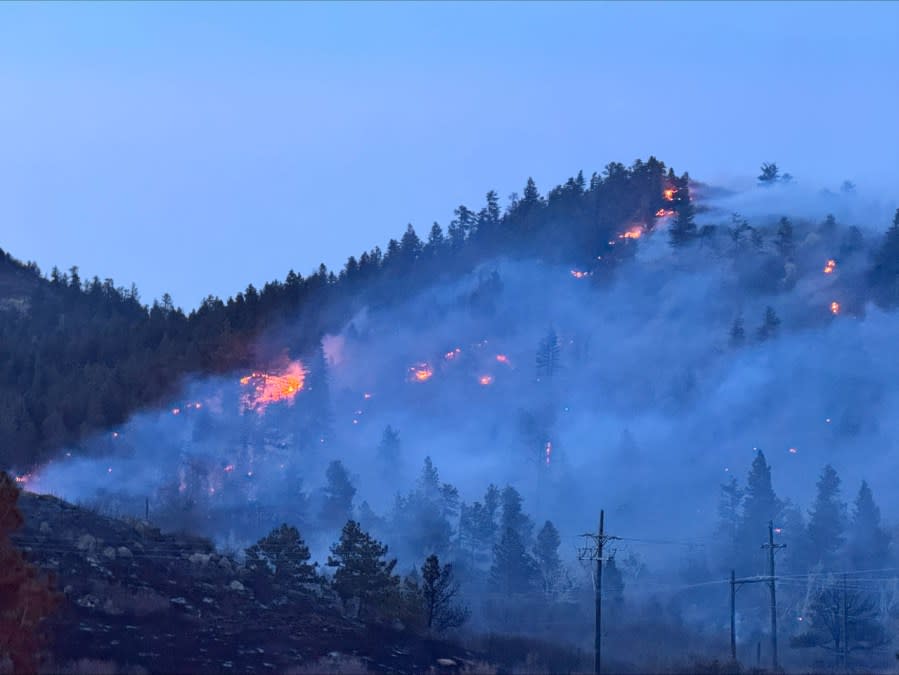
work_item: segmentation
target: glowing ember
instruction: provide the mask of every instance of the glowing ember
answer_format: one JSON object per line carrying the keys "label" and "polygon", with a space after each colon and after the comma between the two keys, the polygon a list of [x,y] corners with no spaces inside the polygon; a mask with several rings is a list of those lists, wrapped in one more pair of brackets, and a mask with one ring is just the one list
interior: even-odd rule
{"label": "glowing ember", "polygon": [[630,228],[617,236],[621,239],[638,239],[642,236],[643,232],[643,228],[641,225],[637,225]]}
{"label": "glowing ember", "polygon": [[793,447],[792,447],[788,450],[790,454],[795,454],[798,452],[797,448]]}
{"label": "glowing ember", "polygon": [[430,379],[433,375],[433,370],[429,364],[423,362],[410,367],[410,380],[416,382],[424,382]]}
{"label": "glowing ember", "polygon": [[823,270],[824,274],[832,274],[836,268],[837,264],[834,259],[829,259],[826,263]]}
{"label": "glowing ember", "polygon": [[452,360],[456,358],[461,352],[461,348],[458,347],[453,350],[448,352],[444,355],[445,360]]}
{"label": "glowing ember", "polygon": [[363,394],[363,398],[366,400],[368,400],[372,398],[372,394],[367,392]]}
{"label": "glowing ember", "polygon": [[841,306],[839,302],[835,301],[833,301],[830,305],[830,310],[833,315],[837,315],[839,314],[841,310]]}
{"label": "glowing ember", "polygon": [[224,467],[224,471],[227,473],[230,473],[234,471],[234,466],[233,464],[229,464]]}
{"label": "glowing ember", "polygon": [[552,443],[549,441],[547,441],[545,447],[545,463],[548,467],[551,461],[552,447]]}
{"label": "glowing ember", "polygon": [[297,393],[303,389],[305,380],[306,372],[299,361],[293,361],[282,373],[273,373],[255,372],[240,379],[241,386],[248,386],[252,388],[243,396],[242,403],[244,410],[254,409],[261,415],[268,405],[275,402],[285,401],[292,402]]}
{"label": "glowing ember", "polygon": [[668,188],[663,191],[663,198],[667,201],[674,201],[674,197],[677,191],[675,188]]}
{"label": "glowing ember", "polygon": [[27,484],[31,480],[32,476],[29,472],[28,474],[19,475],[15,477],[15,482],[21,484]]}
{"label": "glowing ember", "polygon": [[493,376],[489,375],[480,376],[478,381],[481,386],[488,386],[492,384],[494,380]]}
{"label": "glowing ember", "polygon": [[670,209],[659,209],[654,215],[658,218],[668,217],[674,215],[674,211]]}
{"label": "glowing ember", "polygon": [[573,277],[577,279],[581,279],[590,276],[591,274],[590,272],[578,270],[573,268],[570,273]]}
{"label": "glowing ember", "polygon": [[180,408],[173,408],[171,412],[172,412],[173,415],[179,415],[181,411]]}
{"label": "glowing ember", "polygon": [[503,354],[497,354],[496,357],[496,361],[507,365],[510,363],[508,358],[507,355]]}

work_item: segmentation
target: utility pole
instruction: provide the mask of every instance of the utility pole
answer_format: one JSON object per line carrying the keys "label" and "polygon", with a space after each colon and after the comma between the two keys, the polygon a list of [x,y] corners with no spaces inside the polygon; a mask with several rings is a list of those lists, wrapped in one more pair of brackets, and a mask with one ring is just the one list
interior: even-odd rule
{"label": "utility pole", "polygon": [[777,637],[776,596],[775,571],[775,551],[786,546],[774,543],[774,534],[773,521],[769,521],[768,528],[768,543],[762,545],[763,550],[768,548],[770,602],[771,643],[772,653],[772,666],[774,670],[778,670]]}
{"label": "utility pole", "polygon": [[735,611],[736,587],[735,572],[732,568],[730,579],[730,636],[731,658],[734,663],[736,663],[736,634]]}
{"label": "utility pole", "polygon": [[601,667],[602,591],[603,549],[605,542],[620,538],[616,536],[606,535],[604,529],[604,511],[601,509],[600,513],[598,534],[588,533],[580,536],[590,540],[579,552],[579,560],[595,561],[595,624],[594,647],[594,675],[601,675]]}
{"label": "utility pole", "polygon": [[849,650],[848,643],[848,606],[847,577],[845,571],[842,580],[842,641],[843,645],[842,656],[842,667],[845,672],[848,666],[848,654]]}
{"label": "utility pole", "polygon": [[[735,572],[732,568],[730,582],[730,628],[731,632],[730,636],[732,660],[736,663],[736,622],[735,618],[736,610],[736,593],[742,585],[762,582],[767,581],[767,577],[760,577],[736,579]],[[760,642],[757,645],[757,666],[760,661]]]}

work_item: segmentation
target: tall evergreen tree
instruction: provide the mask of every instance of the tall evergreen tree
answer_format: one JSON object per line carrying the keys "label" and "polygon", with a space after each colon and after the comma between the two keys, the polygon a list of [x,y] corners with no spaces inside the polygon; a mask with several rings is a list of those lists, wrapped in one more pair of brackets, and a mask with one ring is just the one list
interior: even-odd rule
{"label": "tall evergreen tree", "polygon": [[526,593],[534,589],[537,582],[538,573],[534,559],[527,551],[525,543],[517,530],[509,526],[503,530],[499,541],[494,548],[494,554],[493,563],[490,570],[489,581],[491,590],[506,596]]}
{"label": "tall evergreen tree", "polygon": [[401,445],[398,431],[389,425],[384,430],[380,441],[377,450],[378,459],[385,471],[390,472],[395,472],[399,464],[400,460]]}
{"label": "tall evergreen tree", "polygon": [[669,231],[670,244],[675,248],[683,246],[695,240],[699,234],[694,220],[695,210],[690,194],[689,181],[689,176],[685,174],[677,181],[677,189],[674,195],[673,209],[675,213],[675,219]]}
{"label": "tall evergreen tree", "polygon": [[274,593],[301,589],[301,584],[314,583],[318,580],[316,564],[310,564],[311,554],[306,544],[295,527],[283,524],[246,550],[246,567],[251,574],[257,595],[271,597]]}
{"label": "tall evergreen tree", "polygon": [[332,546],[327,565],[335,569],[333,584],[335,590],[344,602],[352,600],[358,601],[358,615],[363,616],[386,601],[398,589],[399,579],[393,572],[397,562],[395,559],[387,560],[388,547],[378,541],[362,530],[357,522],[349,520],[342,529],[340,540]]}
{"label": "tall evergreen tree", "polygon": [[783,509],[783,502],[775,494],[771,479],[771,470],[762,451],[758,450],[750,468],[744,493],[742,514],[740,526],[741,558],[740,562],[745,566],[759,560],[758,555],[759,547],[767,538],[768,522],[777,521]]}
{"label": "tall evergreen tree", "polygon": [[792,224],[788,218],[782,217],[779,222],[775,240],[775,246],[780,256],[787,260],[792,260],[795,251],[794,232]]}
{"label": "tall evergreen tree", "polygon": [[551,328],[546,335],[540,342],[536,354],[536,371],[538,379],[546,378],[551,379],[557,372],[560,368],[560,353],[561,349],[558,337],[554,329]]}
{"label": "tall evergreen tree", "polygon": [[775,337],[781,322],[775,311],[771,306],[767,306],[765,312],[762,325],[757,330],[757,337],[760,341],[764,341],[770,338]]}
{"label": "tall evergreen tree", "polygon": [[421,587],[422,603],[425,615],[425,623],[429,631],[442,631],[462,625],[470,615],[468,608],[457,603],[456,599],[459,594],[459,585],[455,578],[452,564],[441,565],[437,555],[430,555],[425,561],[421,569]]}
{"label": "tall evergreen tree", "polygon": [[849,556],[853,567],[857,569],[878,569],[886,566],[889,560],[891,537],[890,533],[884,529],[881,523],[881,512],[874,500],[872,492],[866,481],[862,481],[859,491],[854,503],[849,541]]}
{"label": "tall evergreen tree", "polygon": [[809,512],[808,531],[809,546],[813,562],[833,563],[837,553],[844,543],[844,534],[846,522],[846,506],[840,499],[840,480],[834,468],[828,464],[824,468],[817,484],[817,495]]}
{"label": "tall evergreen tree", "polygon": [[320,513],[321,521],[325,527],[339,527],[340,523],[344,523],[353,516],[353,501],[356,494],[356,490],[344,465],[340,460],[334,460],[328,466],[326,472],[326,484],[323,490],[323,501]]}
{"label": "tall evergreen tree", "polygon": [[886,232],[880,245],[875,252],[873,259],[873,264],[868,274],[869,282],[875,287],[877,300],[882,306],[891,307],[899,306],[899,209],[897,209],[890,227]]}
{"label": "tall evergreen tree", "polygon": [[739,541],[741,517],[741,506],[744,494],[744,490],[740,487],[736,478],[732,475],[730,480],[720,486],[720,493],[718,505],[718,532],[725,543],[723,547],[728,568],[734,568],[739,550]]}
{"label": "tall evergreen tree", "polygon": [[733,347],[738,347],[743,345],[745,341],[745,328],[742,313],[735,318],[730,330],[730,345]]}
{"label": "tall evergreen tree", "polygon": [[558,531],[548,519],[537,534],[534,550],[534,557],[543,592],[548,596],[557,591],[562,569],[562,564],[558,553],[561,541]]}

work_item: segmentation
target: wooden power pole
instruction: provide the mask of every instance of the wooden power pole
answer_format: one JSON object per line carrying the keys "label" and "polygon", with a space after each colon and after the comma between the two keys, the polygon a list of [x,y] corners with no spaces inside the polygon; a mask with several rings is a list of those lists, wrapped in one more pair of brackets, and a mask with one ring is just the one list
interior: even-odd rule
{"label": "wooden power pole", "polygon": [[579,560],[595,561],[595,623],[594,646],[594,675],[601,675],[601,647],[602,625],[602,588],[603,554],[604,544],[610,540],[619,539],[619,537],[604,534],[604,511],[600,510],[599,527],[597,534],[589,533],[581,535],[590,541],[579,552]]}
{"label": "wooden power pole", "polygon": [[786,546],[774,543],[774,534],[773,521],[769,521],[768,528],[768,543],[762,545],[762,548],[768,549],[770,604],[770,620],[772,659],[772,666],[775,671],[779,669],[777,646],[776,586],[775,569],[775,551]]}

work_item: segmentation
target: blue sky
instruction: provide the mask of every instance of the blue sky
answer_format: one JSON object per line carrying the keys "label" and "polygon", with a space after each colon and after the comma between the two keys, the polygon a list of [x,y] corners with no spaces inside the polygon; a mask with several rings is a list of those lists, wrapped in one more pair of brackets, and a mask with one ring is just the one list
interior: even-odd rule
{"label": "blue sky", "polygon": [[487,190],[519,191],[530,174],[544,190],[582,168],[588,173],[614,160],[627,162],[650,154],[703,180],[732,182],[752,177],[761,161],[775,161],[806,184],[835,186],[850,177],[864,190],[895,200],[899,181],[899,3],[373,3],[80,3],[0,4],[0,246],[43,267],[79,265],[84,275],[137,283],[146,302],[168,290],[180,306],[193,307],[208,293],[225,296],[296,270],[305,274],[323,261],[330,266],[401,233],[409,221],[423,234],[435,219],[446,225],[458,203],[479,207]]}

